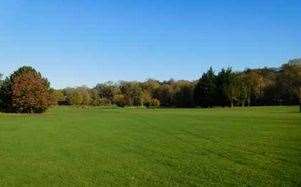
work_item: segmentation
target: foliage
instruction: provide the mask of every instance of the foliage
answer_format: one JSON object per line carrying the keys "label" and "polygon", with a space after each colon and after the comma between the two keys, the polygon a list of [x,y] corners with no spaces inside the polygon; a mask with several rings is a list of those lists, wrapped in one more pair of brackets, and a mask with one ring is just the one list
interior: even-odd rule
{"label": "foliage", "polygon": [[175,84],[175,91],[173,99],[174,101],[174,106],[179,107],[192,107],[194,103],[193,98],[193,85],[191,82],[187,81],[180,81]]}
{"label": "foliage", "polygon": [[127,102],[124,95],[120,94],[116,95],[115,95],[113,99],[114,102],[117,106],[122,107],[126,106],[127,104]]}
{"label": "foliage", "polygon": [[146,81],[141,83],[141,87],[144,92],[149,94],[151,96],[149,97],[154,97],[155,92],[160,86],[160,82],[156,80],[150,79],[149,79]]}
{"label": "foliage", "polygon": [[54,100],[54,103],[58,105],[62,105],[67,103],[65,103],[65,98],[64,94],[62,90],[52,90],[52,96]]}
{"label": "foliage", "polygon": [[174,106],[173,105],[173,100],[174,88],[169,84],[165,83],[162,85],[154,91],[154,98],[158,99],[160,101],[160,105],[166,107]]}
{"label": "foliage", "polygon": [[0,88],[3,82],[2,77],[3,79],[3,74],[0,73]]}
{"label": "foliage", "polygon": [[231,68],[223,69],[215,74],[212,68],[203,74],[199,80],[195,82],[182,80],[176,81],[172,79],[168,81],[161,81],[150,79],[143,82],[129,81],[122,81],[118,83],[107,82],[97,85],[94,89],[89,89],[90,99],[90,105],[96,106],[103,105],[111,105],[115,104],[119,106],[142,106],[151,107],[154,103],[154,99],[158,100],[161,107],[192,107],[196,106],[205,107],[221,106],[270,105],[288,104],[289,105],[298,104],[299,96],[298,88],[300,77],[300,65],[298,60],[293,60],[279,68],[248,69],[242,72],[234,72]]}
{"label": "foliage", "polygon": [[277,77],[277,81],[279,97],[281,100],[281,102],[285,102],[285,104],[291,104],[295,103],[299,101],[299,90],[301,87],[301,64],[297,64],[290,62],[292,63],[284,64],[281,68],[281,74]]}
{"label": "foliage", "polygon": [[146,90],[144,90],[142,94],[143,107],[144,106],[148,107],[151,106],[152,98],[150,92],[149,92]]}
{"label": "foliage", "polygon": [[[52,103],[62,105],[84,105],[101,106],[105,105],[132,106],[144,106],[149,107],[156,106],[159,102],[161,107],[193,107],[236,106],[279,105],[295,105],[301,102],[300,95],[300,85],[301,59],[293,59],[279,68],[247,69],[241,72],[234,72],[231,68],[223,69],[217,73],[211,68],[201,76],[199,80],[195,81],[175,80],[161,81],[150,79],[143,82],[131,81],[122,81],[117,83],[109,82],[98,84],[93,88],[84,87],[66,88],[62,90],[50,90]],[[0,82],[2,85],[0,89],[0,104],[1,108],[9,108],[11,101],[10,78]]]}
{"label": "foliage", "polygon": [[0,92],[0,110],[5,112],[9,112],[12,111],[11,96],[11,82],[9,78],[7,78],[1,83]]}
{"label": "foliage", "polygon": [[66,97],[66,102],[71,105],[79,105],[77,106],[84,105],[90,105],[91,103],[91,98],[89,89],[86,87],[79,87],[75,88],[69,88],[64,90]]}
{"label": "foliage", "polygon": [[230,67],[226,69],[222,69],[218,74],[216,78],[217,91],[216,91],[218,94],[216,98],[217,104],[217,105],[222,106],[229,106],[233,100],[233,96],[231,94],[235,93],[234,92],[235,86],[233,81],[235,80],[235,74]]}
{"label": "foliage", "polygon": [[216,77],[212,68],[210,66],[210,69],[206,72],[208,73],[204,73],[197,83],[194,90],[194,99],[196,106],[209,107],[213,107],[216,103],[215,99],[216,99],[217,94]]}
{"label": "foliage", "polygon": [[253,101],[253,105],[261,96],[261,90],[263,83],[263,77],[258,71],[249,69],[242,73],[242,78],[246,89],[247,103],[249,107],[251,105],[251,101]]}
{"label": "foliage", "polygon": [[1,109],[6,112],[31,113],[39,113],[43,112],[52,104],[52,100],[50,86],[49,82],[41,76],[41,74],[31,67],[25,66],[15,71],[10,77],[6,79],[1,87],[0,95],[1,99]]}
{"label": "foliage", "polygon": [[152,98],[149,92],[145,91],[144,90],[142,97],[143,102],[143,106],[150,107],[159,107],[160,105],[160,101],[158,99]]}
{"label": "foliage", "polygon": [[160,101],[157,99],[151,99],[149,107],[150,106],[151,107],[156,107],[154,108],[160,107]]}
{"label": "foliage", "polygon": [[108,83],[98,84],[97,84],[95,88],[94,88],[97,92],[100,98],[109,100],[111,104],[113,101],[113,99],[115,95],[119,93],[119,88],[111,82],[106,82]]}
{"label": "foliage", "polygon": [[230,73],[226,75],[228,76],[227,79],[228,80],[227,84],[224,85],[224,90],[223,90],[225,95],[229,102],[231,107],[235,106],[234,105],[234,102],[238,102],[239,96],[240,96],[241,88],[240,88],[241,86],[239,76],[234,73],[228,72]]}
{"label": "foliage", "polygon": [[126,106],[141,106],[143,101],[142,100],[142,89],[139,84],[138,82],[128,82],[124,81],[120,83],[120,88],[121,94],[125,95],[124,96],[124,100],[126,104]]}

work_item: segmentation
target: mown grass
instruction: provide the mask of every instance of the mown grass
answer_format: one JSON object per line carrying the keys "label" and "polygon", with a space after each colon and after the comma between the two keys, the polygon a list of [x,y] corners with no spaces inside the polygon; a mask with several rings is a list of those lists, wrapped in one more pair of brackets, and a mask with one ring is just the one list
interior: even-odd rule
{"label": "mown grass", "polygon": [[215,185],[239,186],[243,185],[256,186],[301,186],[301,115],[296,107],[260,107],[225,109],[221,108],[215,109],[116,109],[57,107],[41,115],[0,114],[0,186],[16,186],[27,185],[40,186],[51,185],[68,186],[101,185],[164,186],[192,186]]}

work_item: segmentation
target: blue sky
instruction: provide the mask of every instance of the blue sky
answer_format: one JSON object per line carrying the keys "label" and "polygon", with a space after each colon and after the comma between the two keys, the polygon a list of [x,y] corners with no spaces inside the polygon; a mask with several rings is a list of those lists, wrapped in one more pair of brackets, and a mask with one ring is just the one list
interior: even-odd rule
{"label": "blue sky", "polygon": [[41,1],[21,0],[0,0],[0,71],[6,75],[23,65],[30,65],[36,68],[46,76],[56,88],[85,85],[92,86],[99,82],[125,80],[144,80],[148,78],[163,80],[171,78],[192,80],[196,79],[211,66],[216,70],[230,66],[237,71],[249,67],[278,66],[292,58],[301,57],[301,0],[254,0],[250,1],[186,0],[64,0]]}

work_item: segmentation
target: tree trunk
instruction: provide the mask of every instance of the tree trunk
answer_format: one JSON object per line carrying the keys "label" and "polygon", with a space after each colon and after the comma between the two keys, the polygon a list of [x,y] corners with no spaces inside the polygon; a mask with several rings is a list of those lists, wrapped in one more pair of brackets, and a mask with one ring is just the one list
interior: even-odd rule
{"label": "tree trunk", "polygon": [[233,100],[231,100],[231,108],[233,108],[234,104],[233,105]]}

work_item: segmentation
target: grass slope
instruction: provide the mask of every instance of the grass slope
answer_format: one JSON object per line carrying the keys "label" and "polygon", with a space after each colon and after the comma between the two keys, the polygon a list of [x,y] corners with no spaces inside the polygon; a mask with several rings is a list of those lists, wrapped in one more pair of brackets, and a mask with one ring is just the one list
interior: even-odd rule
{"label": "grass slope", "polygon": [[34,185],[38,186],[53,185],[67,186],[74,185],[113,185],[178,186],[219,185],[253,185],[283,185],[296,186],[301,185],[301,115],[296,107],[256,107],[252,108],[218,109],[115,109],[90,108],[84,109],[67,107],[54,108],[42,115],[30,115],[0,114],[0,186],[11,185]]}

